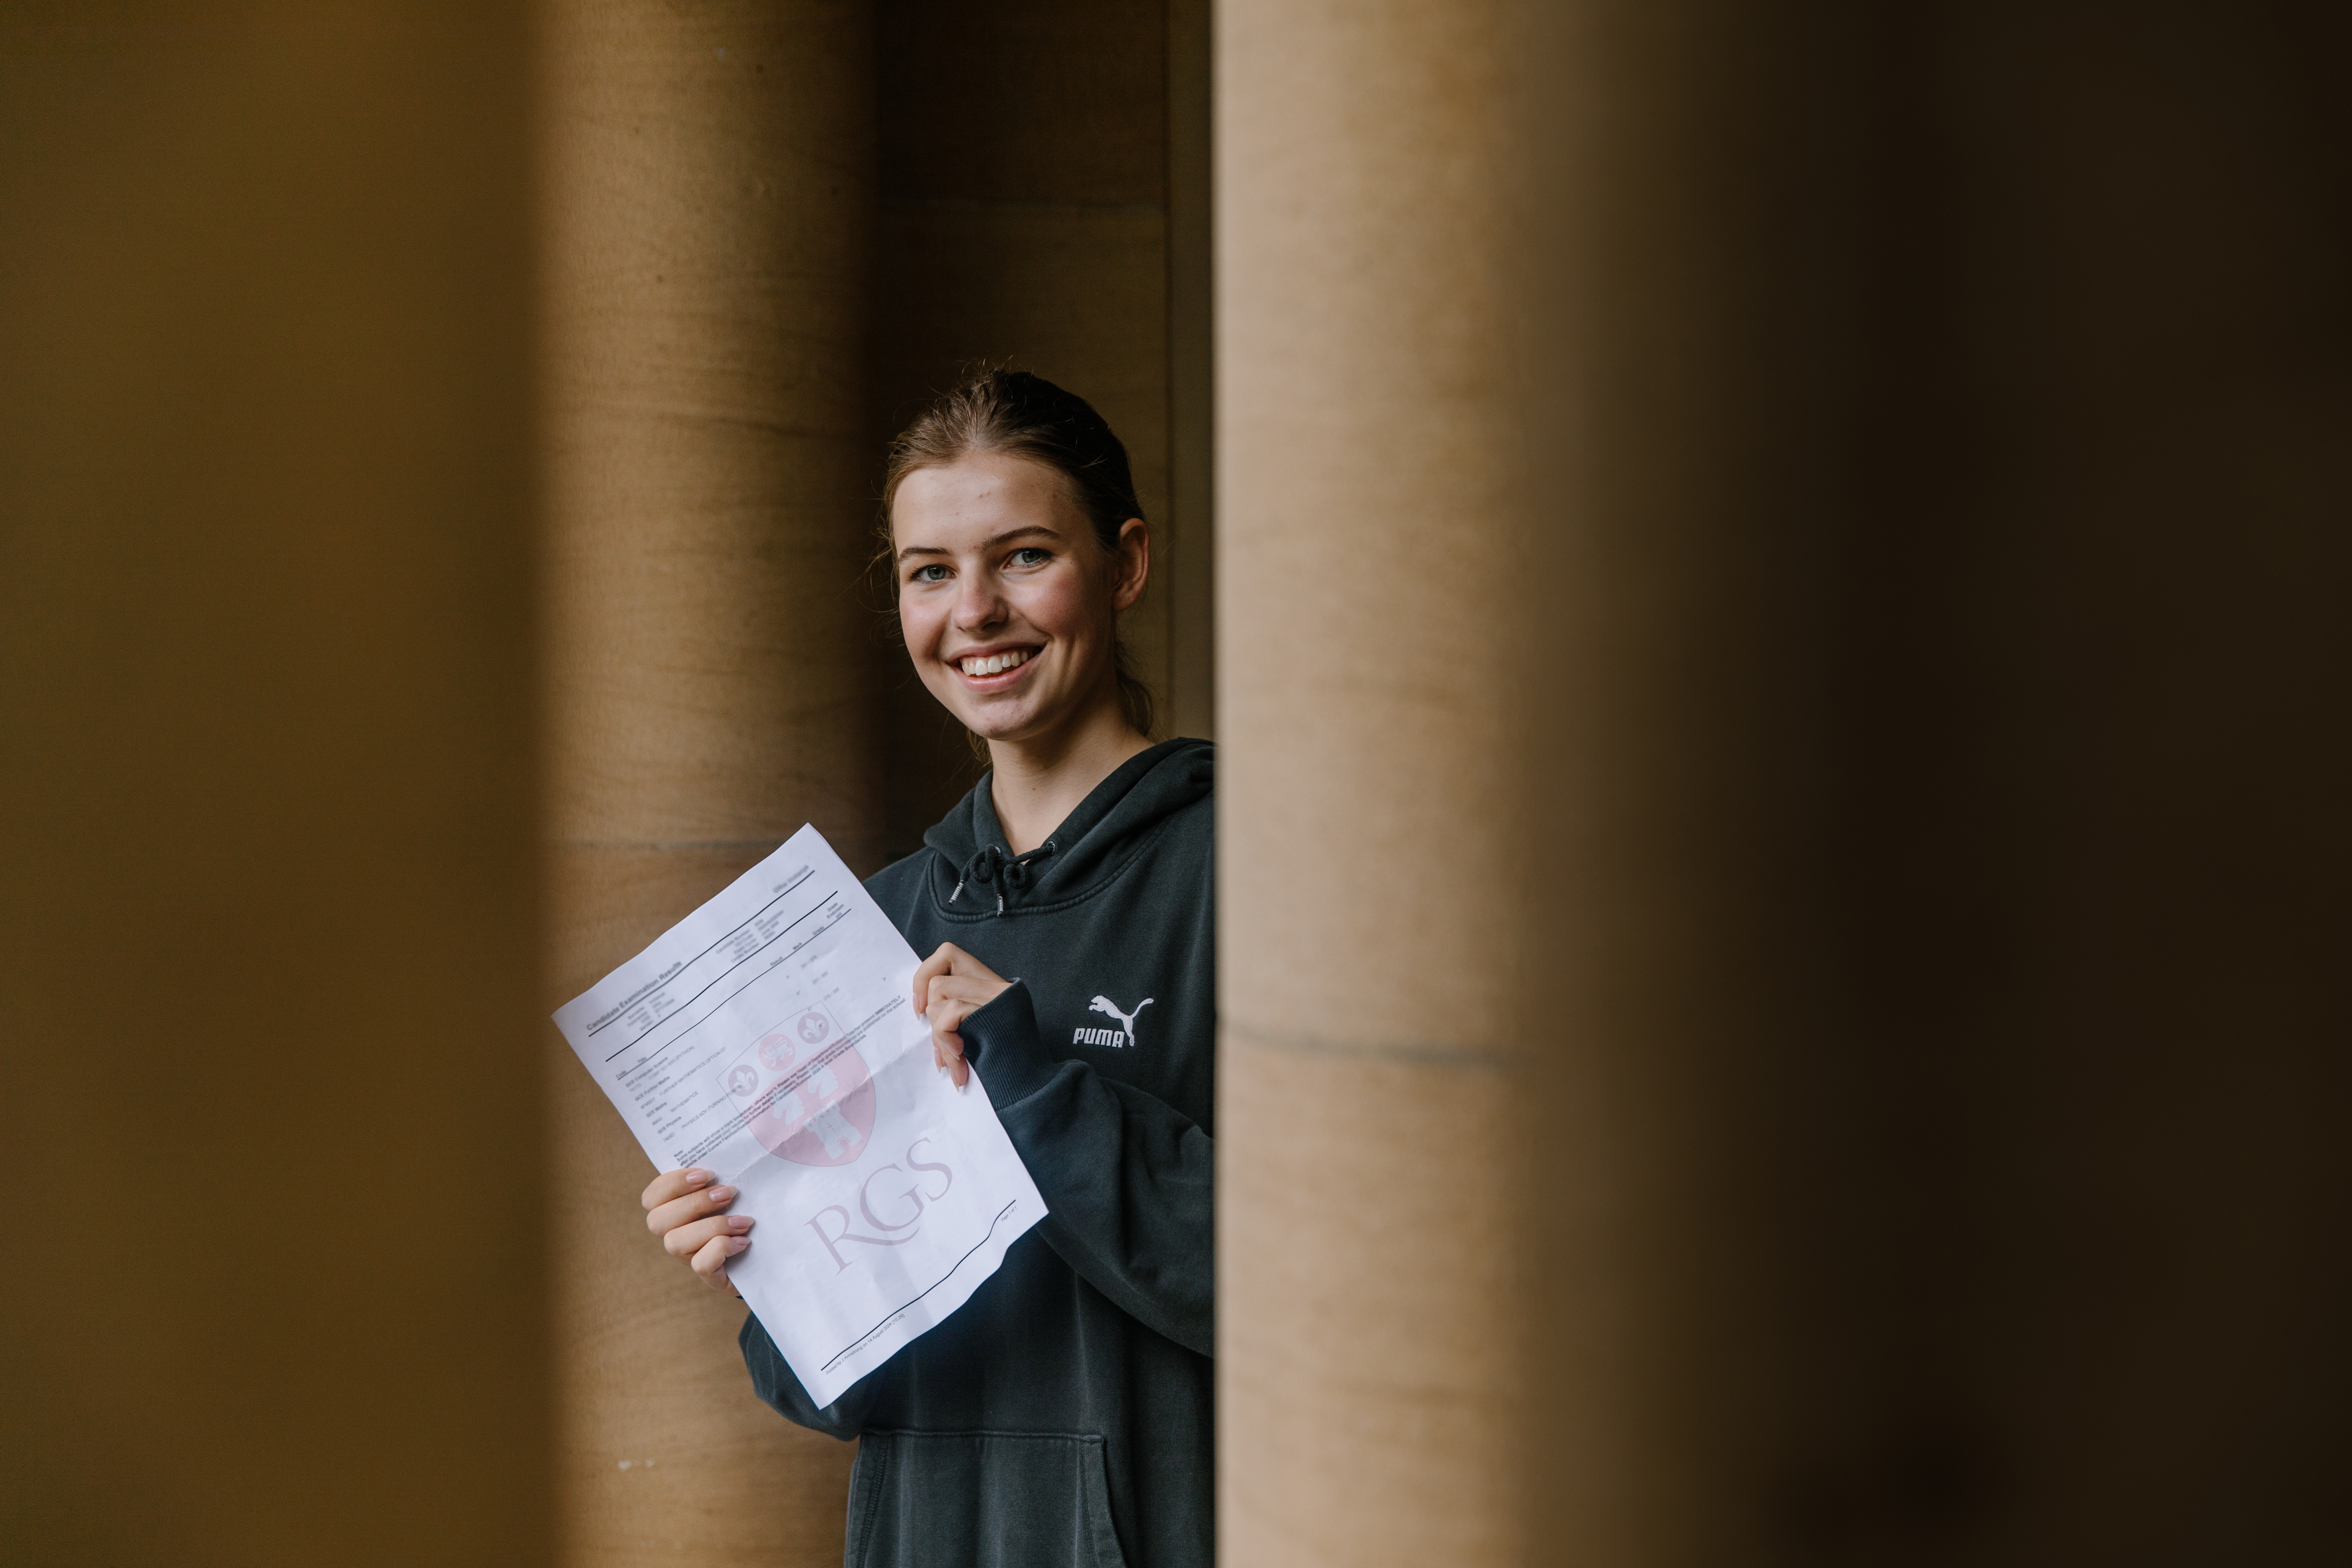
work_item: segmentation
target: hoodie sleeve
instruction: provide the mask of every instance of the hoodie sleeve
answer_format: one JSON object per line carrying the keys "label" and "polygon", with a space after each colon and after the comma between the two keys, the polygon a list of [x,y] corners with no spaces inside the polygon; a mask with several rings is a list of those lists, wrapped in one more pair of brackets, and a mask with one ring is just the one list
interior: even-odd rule
{"label": "hoodie sleeve", "polygon": [[739,1334],[739,1342],[757,1395],[793,1423],[844,1440],[856,1436],[863,1426],[879,1389],[879,1379],[870,1373],[855,1384],[830,1406],[817,1407],[755,1314],[748,1313]]}
{"label": "hoodie sleeve", "polygon": [[1084,1061],[1055,1061],[1045,1047],[1026,986],[1016,980],[999,996],[967,1017],[959,1033],[1009,1137],[1024,1162],[1049,1211],[1038,1232],[1063,1259],[1113,1303],[1155,1331],[1204,1356],[1213,1354],[1213,1142],[1202,1129],[1157,1097],[1106,1078]]}

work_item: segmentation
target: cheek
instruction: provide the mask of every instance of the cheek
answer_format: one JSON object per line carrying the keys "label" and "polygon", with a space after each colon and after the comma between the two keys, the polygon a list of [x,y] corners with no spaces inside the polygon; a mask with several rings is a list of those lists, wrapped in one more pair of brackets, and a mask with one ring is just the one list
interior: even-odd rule
{"label": "cheek", "polygon": [[898,612],[904,641],[910,652],[919,655],[934,651],[945,617],[943,605],[937,595],[921,595],[901,593],[898,602]]}
{"label": "cheek", "polygon": [[1096,600],[1101,596],[1082,573],[1074,566],[1048,573],[1032,581],[1018,602],[1024,617],[1038,628],[1057,637],[1076,640],[1085,639],[1097,629]]}

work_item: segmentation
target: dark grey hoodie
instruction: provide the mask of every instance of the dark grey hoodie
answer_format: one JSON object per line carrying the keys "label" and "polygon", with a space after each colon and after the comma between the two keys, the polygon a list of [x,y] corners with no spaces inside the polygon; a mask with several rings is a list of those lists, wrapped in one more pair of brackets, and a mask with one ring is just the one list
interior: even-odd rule
{"label": "dark grey hoodie", "polygon": [[967,1020],[961,1033],[992,1103],[1050,1210],[964,1306],[824,1408],[815,1408],[755,1317],[746,1320],[740,1340],[758,1394],[793,1421],[862,1443],[851,1486],[845,1560],[850,1568],[1048,1568],[1067,1564],[1174,1568],[1213,1561],[1213,1078],[1214,1046],[1213,746],[1179,739],[1139,753],[1108,777],[1032,856],[1013,858],[993,813],[987,777],[926,838],[926,849],[879,872],[866,886],[919,953],[950,941],[1017,984]]}

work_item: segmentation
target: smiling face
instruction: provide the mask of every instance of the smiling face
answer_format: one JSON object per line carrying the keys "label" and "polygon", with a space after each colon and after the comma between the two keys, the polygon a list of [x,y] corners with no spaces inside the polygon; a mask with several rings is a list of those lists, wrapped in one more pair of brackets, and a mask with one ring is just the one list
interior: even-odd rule
{"label": "smiling face", "polygon": [[999,453],[971,452],[950,463],[916,469],[901,480],[891,505],[897,599],[906,645],[923,683],[968,729],[990,741],[1029,742],[1079,727],[1118,703],[1115,654],[1118,614],[1139,598],[1149,569],[1148,533],[1141,520],[1127,520],[1116,552],[1105,552],[1062,477],[1044,464]]}

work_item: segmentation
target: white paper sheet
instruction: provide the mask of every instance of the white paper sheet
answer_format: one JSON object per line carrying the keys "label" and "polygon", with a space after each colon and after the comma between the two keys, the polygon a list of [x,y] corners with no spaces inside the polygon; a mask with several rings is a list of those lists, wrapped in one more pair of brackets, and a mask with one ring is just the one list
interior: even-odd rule
{"label": "white paper sheet", "polygon": [[623,1116],[658,1171],[699,1165],[741,1191],[730,1212],[757,1218],[749,1247],[728,1264],[729,1276],[820,1406],[955,1310],[1000,1266],[1008,1245],[1045,1215],[1045,1205],[976,1079],[961,1092],[934,1066],[927,1024],[914,1013],[909,991],[918,957],[814,827],[804,827],[780,849],[553,1016],[557,1026]]}

